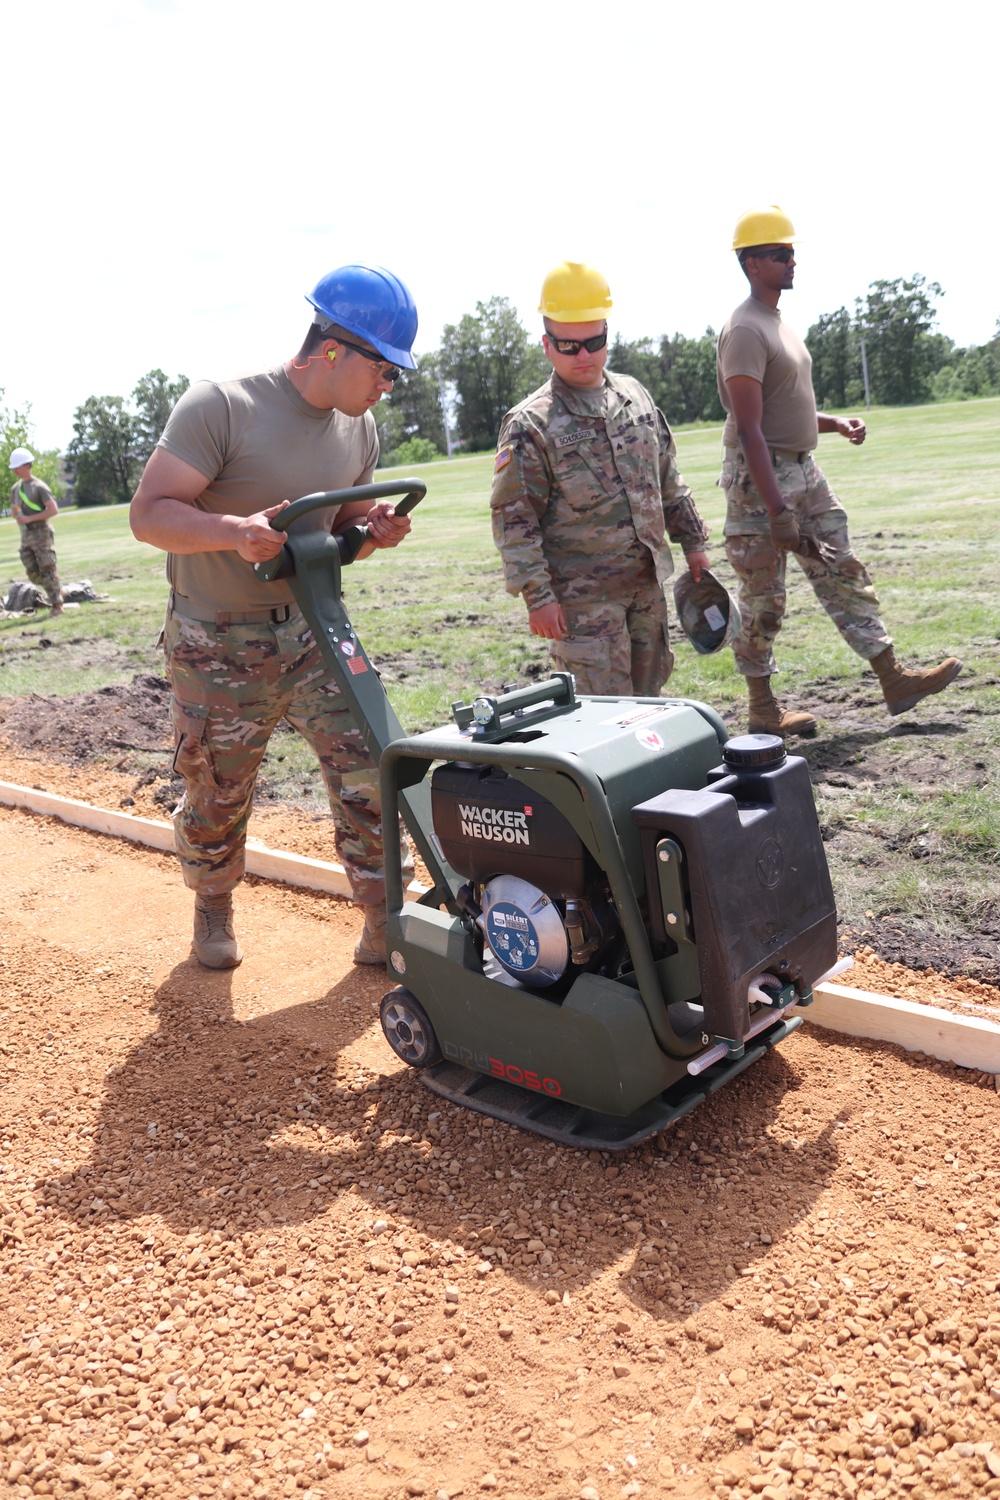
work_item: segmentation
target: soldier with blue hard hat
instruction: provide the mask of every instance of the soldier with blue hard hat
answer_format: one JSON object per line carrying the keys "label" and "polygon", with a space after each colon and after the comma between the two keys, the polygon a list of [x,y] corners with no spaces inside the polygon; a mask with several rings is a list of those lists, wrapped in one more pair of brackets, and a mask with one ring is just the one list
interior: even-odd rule
{"label": "soldier with blue hard hat", "polygon": [[[207,968],[234,968],[243,958],[234,930],[232,893],[244,874],[244,849],[256,775],[272,732],[283,717],[302,733],[319,759],[333,815],[336,848],[366,921],[354,955],[358,963],[385,963],[385,912],[381,818],[377,768],[322,658],[287,582],[263,583],[252,565],[278,556],[285,537],[270,524],[292,499],[309,493],[350,488],[371,482],[379,451],[373,409],[404,369],[415,369],[416,306],[406,284],[383,267],[350,263],[327,274],[306,297],[315,313],[299,351],[282,364],[252,376],[195,383],[179,400],[145,469],[130,510],[135,537],[165,551],[170,592],[163,641],[173,692],[174,765],[186,788],[173,820],[184,881],[195,893],[194,954]],[[298,519],[296,529],[324,528],[334,534],[364,522],[371,537],[358,556],[399,545],[411,524],[384,500],[342,505]]]}

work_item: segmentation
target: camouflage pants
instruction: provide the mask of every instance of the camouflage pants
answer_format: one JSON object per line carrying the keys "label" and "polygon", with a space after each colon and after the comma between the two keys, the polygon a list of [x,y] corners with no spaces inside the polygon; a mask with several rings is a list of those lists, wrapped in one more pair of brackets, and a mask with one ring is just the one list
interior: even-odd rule
{"label": "camouflage pants", "polygon": [[[658,696],[673,670],[674,658],[669,645],[667,610],[662,588],[649,569],[644,569],[638,582],[626,579],[613,597],[594,602],[561,602],[570,634],[560,642],[549,642],[554,667],[574,673],[578,692],[603,696]],[[601,580],[602,592],[610,587],[607,578]]]}
{"label": "camouflage pants", "polygon": [[61,587],[56,568],[56,558],[53,533],[46,522],[34,522],[21,527],[19,558],[29,581],[37,587],[44,590],[51,606],[61,602]]}
{"label": "camouflage pants", "polygon": [[[775,476],[784,501],[795,513],[801,535],[820,541],[826,560],[791,554],[844,640],[860,656],[869,661],[892,643],[879,614],[879,603],[869,575],[851,548],[846,513],[810,454],[799,463],[792,455],[783,455],[776,461]],[[728,449],[720,483],[727,493],[726,552],[739,581],[742,628],[733,645],[737,668],[745,676],[767,676],[777,671],[772,647],[783,622],[786,604],[786,552],[774,547],[769,534],[766,508],[752,482],[742,454]]]}
{"label": "camouflage pants", "polygon": [[[163,646],[173,690],[172,715],[176,748],[174,765],[186,788],[174,818],[176,844],[186,885],[208,896],[230,892],[244,875],[246,834],[257,773],[272,732],[283,717],[301,733],[318,757],[333,816],[335,847],[359,905],[384,902],[383,854],[378,771],[300,613],[294,609],[285,623],[232,624],[224,627],[167,613]],[[407,850],[403,867],[413,868]]]}

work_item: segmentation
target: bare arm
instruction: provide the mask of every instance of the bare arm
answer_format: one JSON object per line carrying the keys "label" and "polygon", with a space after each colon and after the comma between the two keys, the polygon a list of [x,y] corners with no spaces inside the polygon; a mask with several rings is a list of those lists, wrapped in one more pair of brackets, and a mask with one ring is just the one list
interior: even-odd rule
{"label": "bare arm", "polygon": [[859,445],[865,441],[866,433],[866,425],[863,419],[856,417],[835,417],[818,414],[818,428],[821,433],[836,432],[850,441],[853,445]]}
{"label": "bare arm", "polygon": [[284,542],[284,534],[272,529],[269,521],[288,505],[287,499],[249,517],[212,514],[195,509],[194,502],[210,483],[208,477],[159,446],[148,460],[130,509],[130,526],[136,538],[165,551],[185,555],[216,551],[235,551],[249,563],[268,560],[278,555]]}
{"label": "bare arm", "polygon": [[786,508],[775,479],[772,458],[761,428],[763,407],[762,384],[751,376],[735,375],[725,381],[741,449],[748,465],[753,483],[771,516],[777,516]]}

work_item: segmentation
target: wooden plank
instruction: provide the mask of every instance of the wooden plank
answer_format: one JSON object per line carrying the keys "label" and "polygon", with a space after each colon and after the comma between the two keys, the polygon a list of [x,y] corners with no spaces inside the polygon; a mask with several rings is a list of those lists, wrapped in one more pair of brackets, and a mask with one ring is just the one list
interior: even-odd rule
{"label": "wooden plank", "polygon": [[161,850],[173,851],[175,847],[173,829],[170,824],[97,807],[69,797],[63,797],[10,783],[0,782],[0,803],[29,810],[38,814],[56,817],[65,822],[111,836],[122,837]]}
{"label": "wooden plank", "polygon": [[883,1041],[985,1073],[1000,1074],[1000,1025],[986,1019],[958,1014],[940,1008],[831,983],[815,985],[813,1005],[792,1011],[811,1023],[846,1034]]}
{"label": "wooden plank", "polygon": [[[72,798],[59,796],[0,781],[0,803],[57,818],[67,823],[106,835],[125,838],[159,850],[174,852],[175,844],[172,824],[97,807]],[[338,864],[273,850],[253,840],[247,840],[246,867],[249,873],[268,879],[350,898],[351,888],[344,868]],[[415,888],[417,895],[424,891],[423,886]]]}
{"label": "wooden plank", "polygon": [[[109,836],[122,837],[162,851],[175,852],[173,824],[97,807],[69,797],[63,797],[10,783],[0,782],[0,804],[22,808]],[[246,848],[246,869],[248,873],[274,881],[352,899],[351,887],[344,868],[338,864],[275,850],[252,838],[248,838]],[[429,888],[414,881],[407,887],[407,893],[416,901]]]}
{"label": "wooden plank", "polygon": [[[884,1041],[983,1072],[1000,1074],[1000,1025],[990,1021],[832,983],[816,985],[813,1005],[795,1010],[811,1023],[849,1035]],[[0,804],[19,807],[106,835],[126,838],[156,849],[174,852],[173,824],[129,815],[6,782],[0,782]],[[348,898],[352,895],[345,871],[340,865],[267,848],[251,839],[247,844],[247,871],[260,877]],[[416,899],[426,888],[413,882],[407,892]]]}

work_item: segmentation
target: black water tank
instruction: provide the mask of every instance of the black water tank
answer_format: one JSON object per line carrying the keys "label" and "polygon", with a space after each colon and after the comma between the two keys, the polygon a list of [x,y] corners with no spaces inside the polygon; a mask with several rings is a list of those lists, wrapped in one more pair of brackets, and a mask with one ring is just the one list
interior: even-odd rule
{"label": "black water tank", "polygon": [[811,983],[834,964],[837,954],[836,909],[806,762],[799,757],[787,757],[778,737],[758,735],[728,741],[728,764],[709,772],[707,788],[699,791],[670,790],[631,809],[641,835],[652,941],[656,944],[669,940],[659,894],[656,846],[666,836],[680,844],[684,856],[682,870],[697,953],[707,1031],[726,1037],[743,1037],[749,1022],[747,991],[750,980],[772,964]]}

